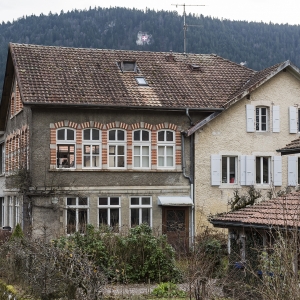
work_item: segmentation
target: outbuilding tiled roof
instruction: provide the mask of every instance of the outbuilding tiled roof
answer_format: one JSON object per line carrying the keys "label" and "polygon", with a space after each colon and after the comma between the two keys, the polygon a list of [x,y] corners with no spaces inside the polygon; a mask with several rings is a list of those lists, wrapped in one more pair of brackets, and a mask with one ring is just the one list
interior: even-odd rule
{"label": "outbuilding tiled roof", "polygon": [[298,138],[292,141],[284,147],[276,151],[283,153],[281,154],[283,154],[300,153],[300,138]]}
{"label": "outbuilding tiled roof", "polygon": [[[238,91],[242,89],[246,82],[257,73],[250,69],[222,58],[216,55],[189,54],[133,51],[89,49],[17,44],[10,44],[10,50],[20,88],[23,103],[48,104],[62,104],[133,107],[172,108],[178,109],[183,108],[221,108]],[[136,61],[139,73],[127,72],[122,72],[118,64],[123,61]],[[143,76],[147,82],[149,86],[138,86],[134,76]]]}
{"label": "outbuilding tiled roof", "polygon": [[277,198],[263,201],[254,205],[236,211],[220,214],[211,218],[210,221],[214,226],[220,227],[232,227],[236,226],[253,227],[285,227],[300,226],[300,192],[294,192]]}

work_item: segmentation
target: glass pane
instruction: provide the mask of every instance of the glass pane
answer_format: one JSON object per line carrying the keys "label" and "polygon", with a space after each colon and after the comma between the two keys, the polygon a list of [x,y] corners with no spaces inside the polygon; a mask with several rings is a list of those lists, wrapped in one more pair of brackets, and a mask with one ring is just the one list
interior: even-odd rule
{"label": "glass pane", "polygon": [[134,157],[134,167],[140,167],[140,157]]}
{"label": "glass pane", "polygon": [[149,132],[144,130],[142,132],[142,141],[149,141],[150,140],[149,137]]}
{"label": "glass pane", "polygon": [[86,232],[87,218],[87,210],[85,209],[79,209],[78,212],[78,230],[80,233],[84,233]]}
{"label": "glass pane", "polygon": [[262,131],[266,131],[267,129],[266,128],[266,124],[264,123],[261,124],[261,129]]}
{"label": "glass pane", "polygon": [[114,197],[110,198],[110,205],[119,205],[119,198],[117,197]]}
{"label": "glass pane", "polygon": [[58,130],[57,131],[57,139],[60,140],[64,140],[65,138],[65,129],[60,129]]}
{"label": "glass pane", "polygon": [[90,140],[90,129],[85,129],[84,132],[84,140]]}
{"label": "glass pane", "polygon": [[269,161],[268,157],[263,157],[263,183],[269,183],[269,168],[268,163],[269,165]]}
{"label": "glass pane", "polygon": [[166,131],[166,138],[167,136],[166,140],[168,141],[172,141],[175,139],[173,137],[174,135],[172,131]]}
{"label": "glass pane", "polygon": [[166,147],[162,146],[159,146],[158,149],[158,155],[162,155],[163,157],[164,153],[164,148]]}
{"label": "glass pane", "polygon": [[117,131],[118,137],[118,141],[124,141],[125,139],[125,132],[123,130],[119,130]]}
{"label": "glass pane", "polygon": [[142,205],[150,205],[151,202],[149,197],[143,197],[142,200]]}
{"label": "glass pane", "polygon": [[173,165],[173,157],[169,157],[169,155],[166,159],[167,165],[168,167],[172,167]]}
{"label": "glass pane", "polygon": [[107,209],[99,209],[99,225],[108,225],[108,213]]}
{"label": "glass pane", "polygon": [[148,223],[146,224],[150,225],[150,210],[152,209],[148,208],[142,208],[142,223]]}
{"label": "glass pane", "polygon": [[230,157],[230,183],[235,183],[236,181],[236,158],[234,157]]}
{"label": "glass pane", "polygon": [[84,167],[90,167],[91,166],[90,163],[90,156],[84,156]]}
{"label": "glass pane", "polygon": [[222,157],[222,183],[226,183],[228,182],[227,179],[227,157]]}
{"label": "glass pane", "polygon": [[138,131],[134,131],[134,141],[140,141],[140,130],[136,130]]}
{"label": "glass pane", "polygon": [[109,153],[110,155],[114,155],[115,154],[115,150],[116,146],[109,146]]}
{"label": "glass pane", "polygon": [[116,130],[110,130],[109,133],[109,140],[116,140],[116,136],[115,138],[116,134]]}
{"label": "glass pane", "polygon": [[95,154],[99,154],[99,146],[97,145],[93,145],[92,148],[92,153]]}
{"label": "glass pane", "polygon": [[92,167],[99,167],[100,165],[99,160],[100,162],[99,157],[100,156],[93,156],[92,159]]}
{"label": "glass pane", "polygon": [[170,155],[168,156],[173,155],[173,147],[169,146],[167,147],[166,148],[166,155]]}
{"label": "glass pane", "polygon": [[115,157],[114,156],[110,156],[109,159],[109,167],[115,167]]}
{"label": "glass pane", "polygon": [[142,167],[149,167],[149,157],[147,156],[143,156],[142,159]]}
{"label": "glass pane", "polygon": [[119,209],[115,208],[117,209],[110,209],[110,226],[114,227],[115,226],[119,225]]}
{"label": "glass pane", "polygon": [[124,167],[125,166],[124,161],[124,157],[122,156],[118,156],[118,166],[116,167]]}
{"label": "glass pane", "polygon": [[164,136],[165,132],[163,131],[159,131],[158,134],[158,141],[164,141]]}
{"label": "glass pane", "polygon": [[261,174],[260,161],[260,157],[257,157],[256,160],[256,183],[261,183]]}
{"label": "glass pane", "polygon": [[91,149],[90,145],[84,145],[84,154],[89,154],[91,150],[90,147]]}
{"label": "glass pane", "polygon": [[158,166],[164,166],[164,157],[158,157]]}
{"label": "glass pane", "polygon": [[139,205],[139,198],[137,197],[132,197],[131,200],[131,205]]}
{"label": "glass pane", "polygon": [[132,208],[131,211],[131,227],[133,227],[137,225],[139,225],[139,209],[137,208]]}
{"label": "glass pane", "polygon": [[124,155],[124,151],[125,147],[123,146],[117,146],[118,148],[118,155]]}
{"label": "glass pane", "polygon": [[264,116],[266,115],[266,109],[267,108],[263,107],[261,109],[261,115]]}
{"label": "glass pane", "polygon": [[76,205],[76,198],[67,198],[67,205]]}
{"label": "glass pane", "polygon": [[68,209],[67,212],[67,234],[71,234],[76,232],[76,210],[74,209]]}
{"label": "glass pane", "polygon": [[100,131],[97,129],[92,129],[92,140],[99,140],[100,138]]}
{"label": "glass pane", "polygon": [[79,205],[87,205],[88,203],[88,202],[87,198],[79,198]]}
{"label": "glass pane", "polygon": [[67,140],[74,140],[74,130],[68,129],[67,130]]}
{"label": "glass pane", "polygon": [[149,147],[147,146],[143,146],[142,149],[142,155],[149,155]]}
{"label": "glass pane", "polygon": [[134,155],[140,155],[140,146],[134,146]]}
{"label": "glass pane", "polygon": [[106,197],[102,197],[100,198],[99,199],[99,203],[98,201],[99,205],[108,205],[108,199]]}

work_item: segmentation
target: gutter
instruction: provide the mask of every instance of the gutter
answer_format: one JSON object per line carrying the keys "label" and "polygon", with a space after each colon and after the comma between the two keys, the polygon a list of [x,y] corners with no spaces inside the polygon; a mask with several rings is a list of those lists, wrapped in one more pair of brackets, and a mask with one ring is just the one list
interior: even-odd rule
{"label": "gutter", "polygon": [[284,149],[280,150],[282,149],[276,150],[276,151],[281,153],[281,155],[286,155],[291,154],[300,153],[300,148],[295,148],[291,149]]}

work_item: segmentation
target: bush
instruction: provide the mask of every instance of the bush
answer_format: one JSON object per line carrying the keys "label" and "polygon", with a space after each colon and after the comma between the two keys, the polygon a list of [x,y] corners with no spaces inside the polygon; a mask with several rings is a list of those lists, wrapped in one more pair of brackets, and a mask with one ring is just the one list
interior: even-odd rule
{"label": "bush", "polygon": [[169,282],[165,282],[167,283],[162,283],[157,286],[152,292],[152,296],[153,295],[159,298],[167,298],[174,297],[185,298],[187,293],[179,289],[176,285],[176,284]]}

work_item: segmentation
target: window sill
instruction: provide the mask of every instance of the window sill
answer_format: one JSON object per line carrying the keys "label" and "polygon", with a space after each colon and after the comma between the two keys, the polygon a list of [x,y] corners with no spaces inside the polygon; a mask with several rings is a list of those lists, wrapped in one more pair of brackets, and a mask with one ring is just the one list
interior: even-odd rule
{"label": "window sill", "polygon": [[152,172],[159,173],[182,173],[182,170],[178,170],[174,169],[175,170],[165,169],[120,169],[74,169],[63,168],[59,169],[49,169],[49,172],[115,172],[134,173],[154,173]]}

